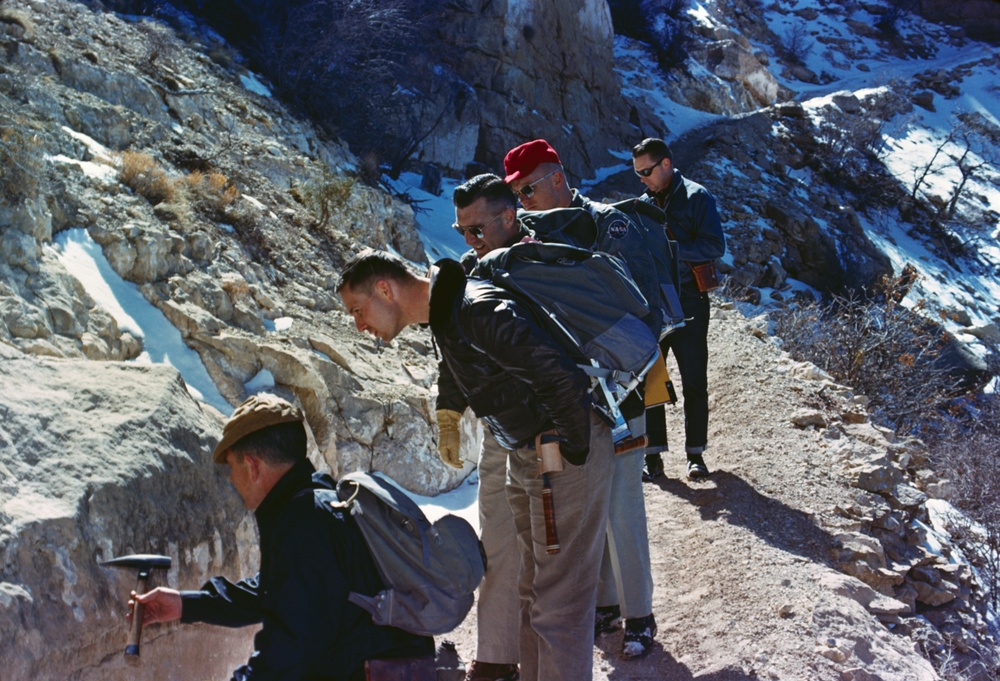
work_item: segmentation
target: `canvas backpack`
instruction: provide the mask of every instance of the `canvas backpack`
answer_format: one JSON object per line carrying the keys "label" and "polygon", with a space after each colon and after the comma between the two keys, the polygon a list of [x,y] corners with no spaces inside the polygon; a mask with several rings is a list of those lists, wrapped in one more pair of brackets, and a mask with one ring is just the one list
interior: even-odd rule
{"label": "canvas backpack", "polygon": [[680,280],[677,242],[667,237],[665,227],[666,215],[654,204],[634,198],[608,204],[626,215],[638,226],[655,261],[661,290],[661,303],[664,325],[668,332],[683,326],[685,317],[681,305],[679,295]]}
{"label": "canvas backpack", "polygon": [[[558,243],[525,242],[493,251],[481,258],[472,275],[485,279],[527,301],[539,320],[592,379],[592,393],[595,409],[613,428],[630,418],[629,414],[622,415],[622,406],[633,394],[657,358],[659,325],[647,302],[631,278],[625,264],[614,256]],[[633,429],[633,436],[641,434]]]}
{"label": "canvas backpack", "polygon": [[475,591],[482,579],[485,569],[485,556],[475,530],[465,519],[448,514],[431,523],[409,496],[385,478],[375,473],[354,472],[343,476],[337,483],[336,490],[315,490],[317,498],[333,507],[348,510],[361,530],[386,588],[373,597],[351,592],[348,600],[370,613],[375,624],[395,627],[420,635],[432,636],[447,633],[461,624],[473,605]]}

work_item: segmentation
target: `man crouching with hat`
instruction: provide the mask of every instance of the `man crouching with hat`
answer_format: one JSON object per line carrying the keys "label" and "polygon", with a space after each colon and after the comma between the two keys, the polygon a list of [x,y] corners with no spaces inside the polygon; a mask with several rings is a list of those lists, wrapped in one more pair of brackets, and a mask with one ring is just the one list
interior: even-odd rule
{"label": "man crouching with hat", "polygon": [[[200,622],[231,627],[261,624],[250,660],[232,674],[233,681],[294,680],[327,681],[366,681],[366,660],[397,660],[400,668],[423,666],[433,674],[433,640],[391,627],[376,626],[368,613],[348,601],[349,591],[372,596],[385,588],[361,533],[350,514],[317,502],[311,490],[335,488],[332,477],[317,472],[307,458],[307,439],[301,410],[283,399],[261,393],[242,403],[225,424],[222,440],[214,451],[214,462],[229,465],[229,479],[248,509],[254,510],[259,532],[261,570],[255,577],[234,583],[223,577],[214,577],[198,591],[177,591],[161,587],[134,598],[144,605],[144,623],[173,621]],[[410,671],[392,679],[422,679]]]}

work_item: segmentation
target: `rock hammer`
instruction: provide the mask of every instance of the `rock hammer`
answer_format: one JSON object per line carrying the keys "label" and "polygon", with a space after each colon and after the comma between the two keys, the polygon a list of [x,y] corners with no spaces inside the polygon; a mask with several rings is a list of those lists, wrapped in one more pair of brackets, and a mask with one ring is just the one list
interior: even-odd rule
{"label": "rock hammer", "polygon": [[[134,554],[116,558],[100,563],[102,566],[134,569],[138,570],[137,584],[135,588],[136,594],[142,594],[146,592],[151,572],[155,569],[169,570],[171,566],[171,557],[152,554]],[[134,600],[130,630],[124,653],[127,661],[137,661],[140,653],[140,642],[144,613],[144,605]]]}

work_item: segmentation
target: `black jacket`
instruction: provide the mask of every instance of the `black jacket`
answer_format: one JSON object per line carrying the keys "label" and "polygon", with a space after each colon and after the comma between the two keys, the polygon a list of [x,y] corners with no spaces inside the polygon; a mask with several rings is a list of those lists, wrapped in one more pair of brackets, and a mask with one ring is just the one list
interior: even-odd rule
{"label": "black jacket", "polygon": [[393,628],[373,625],[369,614],[347,600],[350,590],[372,596],[385,588],[365,542],[351,515],[317,504],[310,489],[335,487],[331,477],[318,474],[307,460],[288,470],[255,511],[260,537],[260,571],[256,577],[235,583],[215,576],[198,591],[183,592],[183,622],[202,622],[231,627],[263,623],[254,640],[254,650],[247,664],[237,669],[232,678],[237,681],[364,681],[363,663],[366,659],[433,655],[433,640]]}
{"label": "black jacket", "polygon": [[589,451],[590,413],[589,380],[560,345],[538,324],[530,309],[507,292],[485,281],[467,278],[461,265],[453,260],[441,260],[432,269],[430,301],[430,326],[443,358],[437,408],[463,411],[467,405],[485,422],[503,448],[514,449],[531,444],[538,433],[554,428],[563,440],[562,452],[567,461],[575,465],[583,464]]}
{"label": "black jacket", "polygon": [[666,228],[669,236],[677,241],[680,261],[680,282],[683,289],[698,293],[689,264],[715,260],[723,256],[726,249],[725,238],[714,198],[703,186],[684,177],[675,169],[670,186],[655,194],[645,193],[641,198],[660,207],[666,215]]}

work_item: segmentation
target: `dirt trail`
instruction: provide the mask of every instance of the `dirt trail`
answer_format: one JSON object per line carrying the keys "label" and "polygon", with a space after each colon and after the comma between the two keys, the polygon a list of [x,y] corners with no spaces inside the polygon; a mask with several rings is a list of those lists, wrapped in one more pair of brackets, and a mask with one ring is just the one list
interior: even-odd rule
{"label": "dirt trail", "polygon": [[[910,641],[893,635],[870,615],[832,597],[828,579],[839,579],[829,564],[837,528],[845,522],[832,509],[852,496],[847,469],[854,440],[840,429],[797,428],[790,419],[798,410],[837,413],[826,383],[805,378],[810,368],[792,362],[751,322],[734,310],[714,307],[710,334],[710,436],[706,460],[714,474],[705,482],[687,481],[683,450],[682,411],[678,405],[667,422],[675,451],[665,457],[667,478],[644,486],[655,588],[654,611],[659,629],[654,650],[643,660],[623,660],[620,655],[622,633],[600,638],[594,648],[594,680],[689,680],[799,679],[806,680],[887,678],[915,678],[906,668],[923,666]],[[836,664],[819,653],[836,634],[869,641],[873,658]],[[472,660],[475,649],[475,617],[447,637],[456,641],[462,660]],[[880,436],[864,425],[870,436]]]}

